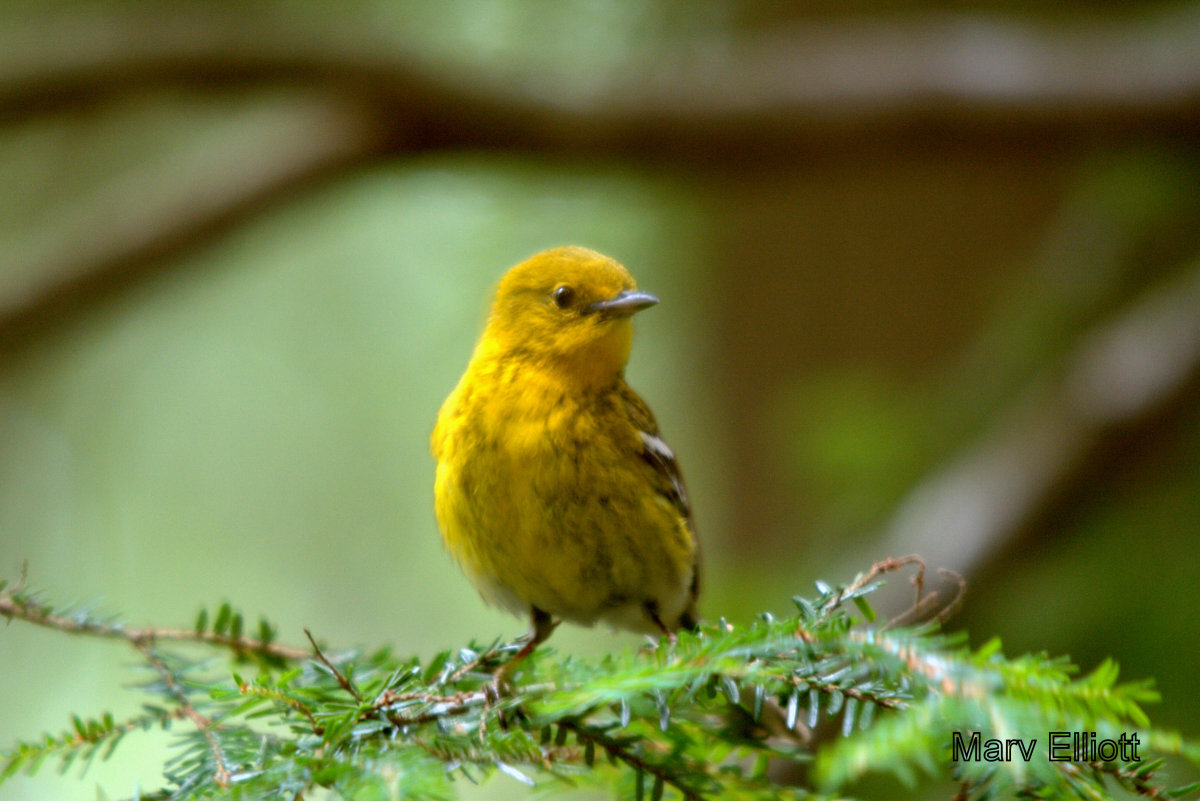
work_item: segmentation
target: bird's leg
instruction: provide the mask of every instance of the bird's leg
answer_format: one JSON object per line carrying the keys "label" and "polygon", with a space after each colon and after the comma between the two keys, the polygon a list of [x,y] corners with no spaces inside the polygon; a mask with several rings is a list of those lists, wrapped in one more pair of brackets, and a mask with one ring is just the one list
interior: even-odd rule
{"label": "bird's leg", "polygon": [[537,607],[531,607],[531,630],[528,635],[529,638],[522,648],[498,669],[494,675],[491,690],[494,698],[498,698],[509,690],[511,685],[510,676],[514,668],[534,651],[538,645],[548,639],[560,622],[553,620],[549,614]]}
{"label": "bird's leg", "polygon": [[677,643],[677,637],[675,633],[665,625],[658,612],[657,604],[653,601],[647,601],[644,606],[645,610],[653,623],[667,640],[669,645],[673,648]]}

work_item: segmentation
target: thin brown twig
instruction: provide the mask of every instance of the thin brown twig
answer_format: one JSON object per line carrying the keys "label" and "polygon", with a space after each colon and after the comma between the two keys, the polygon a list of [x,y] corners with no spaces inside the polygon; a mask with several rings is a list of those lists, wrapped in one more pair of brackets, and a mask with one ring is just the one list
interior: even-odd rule
{"label": "thin brown twig", "polygon": [[398,693],[391,690],[386,690],[374,701],[374,708],[379,709],[398,702],[417,700],[432,704],[442,704],[450,706],[467,705],[471,702],[486,698],[486,694],[483,690],[473,691],[465,691],[446,696],[418,692]]}
{"label": "thin brown twig", "polygon": [[180,707],[172,716],[188,718],[204,738],[215,761],[214,778],[219,788],[229,787],[231,775],[221,746],[213,732],[217,725],[197,710],[165,661],[153,650],[157,640],[178,640],[220,645],[244,652],[252,652],[292,660],[303,658],[306,654],[252,639],[177,629],[133,628],[86,619],[75,620],[53,613],[50,608],[19,594],[25,585],[27,570],[24,564],[18,581],[0,595],[0,615],[8,619],[16,619],[70,634],[80,634],[124,640],[133,646],[161,676],[166,687]]}
{"label": "thin brown twig", "polygon": [[[945,580],[954,582],[956,586],[955,594],[942,608],[929,618],[936,622],[943,623],[957,613],[961,607],[967,591],[968,583],[962,575],[955,571],[945,568],[938,568],[938,575]],[[906,610],[890,619],[881,629],[885,631],[923,619],[938,603],[941,598],[939,591],[931,591]]]}
{"label": "thin brown twig", "polygon": [[282,703],[289,707],[298,711],[305,716],[316,735],[324,735],[324,728],[317,721],[310,708],[305,704],[275,689],[247,683],[243,681],[239,685],[239,693],[243,695],[254,695],[271,699]]}
{"label": "thin brown twig", "polygon": [[161,641],[177,641],[219,646],[240,653],[250,653],[286,661],[301,661],[309,656],[309,651],[246,637],[238,637],[212,632],[199,632],[188,629],[144,627],[132,628],[117,624],[107,624],[92,620],[77,620],[55,614],[47,607],[34,601],[19,597],[11,591],[0,596],[0,616],[23,621],[67,633],[126,640],[136,647]]}
{"label": "thin brown twig", "polygon": [[[363,712],[360,718],[377,718],[381,716],[397,728],[432,722],[444,718],[464,714],[486,697],[483,691],[457,694],[453,696],[438,696],[421,693],[397,693],[387,690],[377,698],[370,709]],[[304,631],[312,646],[315,657],[332,673],[339,685],[360,704],[364,703],[364,698],[352,681],[326,656],[307,627]],[[445,708],[410,717],[406,717],[388,709],[389,705],[406,700],[420,700],[433,704],[445,704]]]}
{"label": "thin brown twig", "polygon": [[[43,747],[46,752],[56,748],[71,748],[85,744],[96,745],[117,734],[124,735],[145,727],[147,719],[146,715],[139,715],[118,723],[94,733],[87,730],[81,731],[77,728],[73,731],[67,733],[71,739],[64,738],[53,744],[47,742]],[[186,710],[182,708],[167,710],[162,710],[162,716],[157,718],[158,724],[165,728],[167,721],[187,717]]]}
{"label": "thin brown twig", "polygon": [[881,697],[873,693],[866,692],[854,687],[844,687],[825,682],[818,682],[811,679],[793,676],[791,680],[794,687],[799,688],[801,684],[806,687],[828,695],[831,695],[836,692],[859,701],[890,709],[904,709],[908,706],[903,700]]}
{"label": "thin brown twig", "polygon": [[[382,710],[383,717],[397,729],[429,723],[439,720],[468,713],[474,705],[470,704],[464,704],[460,706],[409,717],[402,716],[394,712]],[[377,717],[377,713],[373,712],[363,717]]]}
{"label": "thin brown twig", "polygon": [[362,696],[353,684],[325,655],[308,628],[304,628],[304,632],[312,646],[314,653],[318,660],[332,672],[341,687],[355,698],[360,703],[364,702]]}
{"label": "thin brown twig", "polygon": [[192,704],[185,691],[179,685],[170,669],[161,658],[154,652],[152,644],[148,642],[135,644],[149,663],[158,671],[172,695],[176,698],[184,715],[190,719],[204,738],[215,761],[215,782],[223,789],[229,786],[231,774],[226,764],[223,751],[213,732],[215,725],[212,720],[199,713]]}
{"label": "thin brown twig", "polygon": [[932,591],[925,595],[907,609],[891,618],[881,627],[881,631],[886,631],[921,619],[941,600],[938,591]]}
{"label": "thin brown twig", "polygon": [[[378,697],[373,705],[373,711],[363,717],[376,717],[381,714],[394,726],[398,728],[432,722],[436,720],[468,713],[475,707],[487,701],[486,692],[482,690],[458,693],[452,696],[439,696],[421,693],[397,693],[387,690]],[[407,718],[387,708],[391,705],[405,700],[420,700],[443,708]]]}
{"label": "thin brown twig", "polygon": [[632,767],[645,772],[676,788],[686,801],[698,801],[703,795],[681,781],[678,777],[657,765],[644,759],[633,753],[619,742],[598,731],[572,720],[559,720],[557,725],[575,733],[577,737],[587,740],[604,749],[606,753]]}
{"label": "thin brown twig", "polygon": [[912,580],[915,588],[915,595],[914,604],[919,603],[922,595],[926,565],[922,557],[916,554],[911,554],[900,558],[890,557],[875,562],[867,572],[861,575],[850,585],[836,595],[832,605],[840,604],[846,596],[861,589],[879,576],[890,572],[894,572],[908,565],[916,564],[918,569]]}
{"label": "thin brown twig", "polygon": [[516,647],[506,643],[504,646],[492,647],[480,654],[477,654],[475,658],[466,662],[446,678],[445,683],[453,683],[459,679],[468,672],[484,662],[491,657],[498,655],[506,648]]}
{"label": "thin brown twig", "polygon": [[938,573],[941,578],[957,583],[957,592],[950,601],[934,618],[938,623],[943,623],[958,612],[962,605],[967,592],[968,583],[964,576],[957,572],[946,568],[939,568]]}
{"label": "thin brown twig", "polygon": [[887,573],[894,572],[906,566],[915,564],[919,567],[912,580],[915,590],[915,596],[912,608],[920,607],[923,602],[924,575],[926,570],[925,560],[917,554],[911,554],[900,558],[890,557],[875,562],[868,571],[859,575],[850,585],[839,590],[825,605],[823,611],[827,614],[838,607],[850,596],[863,588],[878,577]]}

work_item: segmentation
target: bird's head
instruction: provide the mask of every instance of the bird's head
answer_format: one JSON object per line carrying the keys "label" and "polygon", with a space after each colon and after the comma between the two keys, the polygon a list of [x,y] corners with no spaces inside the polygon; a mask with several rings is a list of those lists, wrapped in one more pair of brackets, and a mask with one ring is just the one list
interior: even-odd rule
{"label": "bird's head", "polygon": [[632,342],[631,315],[659,302],[654,296],[637,291],[635,280],[620,263],[593,250],[571,246],[544,251],[510,269],[500,282],[483,341],[493,343],[500,357],[519,358],[553,366],[558,371],[588,381],[602,381],[620,375],[628,359]]}

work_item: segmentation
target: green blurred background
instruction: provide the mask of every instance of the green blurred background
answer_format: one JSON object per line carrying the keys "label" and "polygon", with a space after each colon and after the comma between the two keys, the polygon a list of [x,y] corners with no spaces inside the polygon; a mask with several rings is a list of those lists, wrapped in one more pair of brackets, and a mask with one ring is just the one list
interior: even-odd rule
{"label": "green blurred background", "polygon": [[[688,475],[706,556],[703,614],[743,621],[810,589],[814,578],[844,582],[879,558],[916,552],[967,577],[970,589],[957,619],[976,643],[1000,634],[1008,651],[1067,653],[1087,669],[1111,654],[1130,678],[1155,676],[1167,702],[1149,711],[1158,724],[1197,734],[1200,602],[1200,3],[974,2],[486,2],[5,2],[0,8],[0,576],[15,579],[28,559],[30,582],[55,602],[86,602],[137,624],[188,625],[198,610],[225,601],[278,622],[283,640],[301,643],[303,626],[337,646],[390,644],[417,655],[524,630],[524,622],[485,608],[441,548],[432,513],[428,437],[439,405],[465,366],[495,281],[507,267],[545,247],[577,242],[617,257],[664,303],[642,317],[628,378],[653,406]],[[137,710],[133,652],[12,623],[0,629],[0,746],[69,725],[69,715]],[[132,738],[81,783],[50,770],[0,787],[2,800],[131,795],[157,787],[169,737]],[[553,646],[591,654],[638,644],[632,636],[563,628]],[[503,776],[471,797],[525,792]]]}

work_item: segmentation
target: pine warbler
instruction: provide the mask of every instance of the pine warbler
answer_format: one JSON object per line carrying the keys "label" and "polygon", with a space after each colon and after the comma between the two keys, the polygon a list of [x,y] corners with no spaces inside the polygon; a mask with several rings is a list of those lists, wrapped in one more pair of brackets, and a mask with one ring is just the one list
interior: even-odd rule
{"label": "pine warbler", "polygon": [[506,667],[510,668],[549,636],[561,618],[589,626],[600,620],[620,628],[673,637],[673,629],[695,627],[699,552],[684,484],[671,450],[661,438],[652,411],[623,379],[632,343],[631,315],[659,302],[654,296],[638,291],[631,275],[616,261],[580,246],[543,251],[508,271],[500,282],[486,327],[462,378],[442,406],[430,444],[437,463],[435,489],[436,513],[446,546],[487,602],[531,618],[532,630],[526,645]]}

